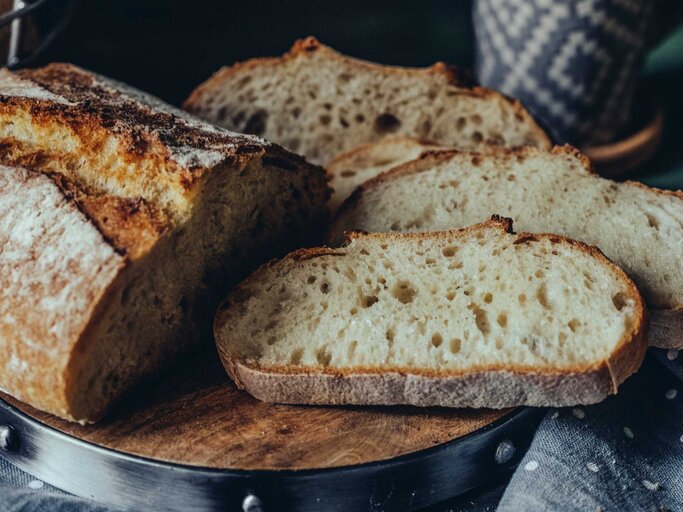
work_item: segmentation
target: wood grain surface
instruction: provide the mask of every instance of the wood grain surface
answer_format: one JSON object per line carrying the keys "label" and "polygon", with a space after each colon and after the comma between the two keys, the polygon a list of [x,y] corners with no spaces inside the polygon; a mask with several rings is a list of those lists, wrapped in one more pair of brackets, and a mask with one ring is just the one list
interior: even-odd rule
{"label": "wood grain surface", "polygon": [[73,424],[35,410],[5,395],[0,396],[29,415],[59,430],[95,444],[127,453],[175,463],[225,469],[265,470],[327,468],[382,460],[432,447],[470,433],[500,418],[510,411],[401,407],[326,407],[277,405],[264,403],[237,389],[228,379],[215,353],[197,356],[180,368],[163,376],[156,384],[140,385],[136,392],[127,396],[100,424],[85,426]]}

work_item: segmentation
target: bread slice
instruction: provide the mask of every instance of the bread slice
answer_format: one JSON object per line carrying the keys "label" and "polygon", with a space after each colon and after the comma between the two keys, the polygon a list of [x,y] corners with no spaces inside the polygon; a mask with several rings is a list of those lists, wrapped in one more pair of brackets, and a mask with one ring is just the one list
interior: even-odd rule
{"label": "bread slice", "polygon": [[461,227],[480,221],[493,213],[513,217],[520,229],[533,232],[552,232],[598,246],[635,281],[651,308],[653,326],[651,342],[658,346],[672,347],[683,346],[683,331],[679,330],[677,336],[669,337],[672,330],[665,325],[680,315],[683,305],[683,193],[656,190],[634,182],[619,183],[601,178],[592,173],[588,160],[571,147],[563,146],[548,151],[530,148],[499,152],[489,156],[452,152],[432,153],[365,183],[341,209],[331,229],[331,238],[341,241],[345,230],[359,229],[376,232],[400,231],[405,232],[440,230]]}
{"label": "bread slice", "polygon": [[215,128],[138,91],[70,65],[54,64],[43,68],[13,72],[0,70],[0,162],[0,235],[0,389],[33,406],[71,420],[84,422],[99,419],[118,396],[143,378],[148,377],[197,347],[200,340],[210,340],[210,325],[218,298],[259,263],[299,245],[321,230],[328,193],[324,171],[271,143]]}
{"label": "bread slice", "polygon": [[329,202],[330,211],[334,213],[351,193],[362,183],[392,168],[417,158],[425,152],[430,150],[447,149],[432,142],[403,136],[388,136],[375,143],[363,144],[337,156],[325,166],[333,192]]}
{"label": "bread slice", "polygon": [[296,251],[280,261],[262,267],[228,296],[217,315],[214,328],[218,349],[226,369],[237,384],[261,400],[288,403],[337,404],[403,404],[458,407],[562,406],[597,402],[616,391],[619,384],[639,367],[645,352],[643,302],[633,282],[595,248],[556,235],[513,234],[511,220],[495,218],[488,222],[456,231],[404,235],[351,233],[348,246],[338,249],[321,248]]}
{"label": "bread slice", "polygon": [[549,146],[549,138],[519,103],[490,90],[470,85],[455,68],[439,63],[425,69],[412,69],[379,65],[343,56],[310,37],[296,42],[289,53],[280,58],[255,59],[222,69],[194,91],[184,104],[185,109],[215,124],[232,130],[259,135],[300,153],[315,163],[327,162],[337,155],[361,144],[376,141],[389,134],[423,138],[462,149],[477,148],[488,142],[506,146],[532,145]]}

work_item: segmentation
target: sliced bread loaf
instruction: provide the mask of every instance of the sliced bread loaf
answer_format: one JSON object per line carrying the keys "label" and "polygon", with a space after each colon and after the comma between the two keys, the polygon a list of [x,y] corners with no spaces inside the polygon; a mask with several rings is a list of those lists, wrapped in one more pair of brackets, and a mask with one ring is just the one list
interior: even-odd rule
{"label": "sliced bread loaf", "polygon": [[311,162],[324,163],[341,153],[361,144],[376,141],[389,134],[417,137],[464,149],[477,148],[486,142],[507,146],[532,145],[548,147],[549,139],[520,104],[492,91],[478,87],[470,88],[453,67],[438,63],[427,69],[413,69],[378,65],[344,56],[310,38],[296,42],[289,53],[280,58],[255,59],[222,69],[194,91],[184,104],[185,109],[215,124],[232,130],[259,135],[305,155]]}
{"label": "sliced bread loaf", "polygon": [[271,143],[218,129],[126,86],[69,65],[57,64],[38,69],[0,72],[0,161],[8,165],[0,167],[0,389],[35,407],[71,420],[92,421],[101,417],[114,400],[134,384],[178,360],[203,340],[210,340],[210,324],[218,297],[259,263],[306,242],[304,235],[321,231],[328,192],[323,170]]}
{"label": "sliced bread loaf", "polygon": [[360,229],[373,232],[401,231],[406,232],[441,230],[469,225],[496,213],[513,217],[521,230],[536,232],[552,232],[596,245],[627,272],[636,283],[652,309],[651,342],[659,346],[672,347],[683,346],[683,331],[670,338],[671,329],[661,323],[671,323],[683,308],[683,194],[650,188],[635,182],[618,183],[601,178],[591,172],[589,161],[572,148],[565,146],[548,151],[531,148],[508,151],[502,150],[492,155],[440,152],[432,153],[363,184],[341,209],[331,229],[331,239],[341,241],[345,230]]}
{"label": "sliced bread loaf", "polygon": [[596,402],[615,392],[619,384],[639,367],[645,352],[643,302],[633,282],[595,248],[556,235],[513,234],[510,220],[495,218],[488,222],[457,231],[408,235],[351,233],[348,245],[339,249],[322,248],[296,251],[280,261],[263,266],[229,295],[217,314],[214,328],[218,349],[226,369],[236,383],[259,399],[273,402],[327,404],[404,404],[461,407],[558,406]]}
{"label": "sliced bread loaf", "polygon": [[329,208],[334,214],[344,201],[359,185],[392,168],[417,158],[426,151],[430,150],[447,149],[428,141],[402,136],[388,136],[375,143],[368,143],[352,149],[336,157],[325,166],[333,192],[329,202]]}

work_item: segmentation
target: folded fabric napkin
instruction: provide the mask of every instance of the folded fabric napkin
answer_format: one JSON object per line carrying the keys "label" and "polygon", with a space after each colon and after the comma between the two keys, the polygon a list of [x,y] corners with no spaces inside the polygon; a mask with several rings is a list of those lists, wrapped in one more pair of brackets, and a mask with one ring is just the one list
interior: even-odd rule
{"label": "folded fabric napkin", "polygon": [[651,349],[642,368],[624,384],[617,395],[593,406],[550,410],[542,422],[530,447],[506,489],[498,508],[499,512],[530,510],[543,511],[683,511],[683,356],[674,350]]}

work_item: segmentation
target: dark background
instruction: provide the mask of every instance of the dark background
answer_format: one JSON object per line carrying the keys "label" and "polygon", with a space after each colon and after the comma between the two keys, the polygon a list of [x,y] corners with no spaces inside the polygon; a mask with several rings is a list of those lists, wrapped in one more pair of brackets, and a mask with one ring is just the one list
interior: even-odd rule
{"label": "dark background", "polygon": [[[191,2],[184,0],[80,0],[66,29],[35,65],[53,61],[67,61],[129,83],[179,106],[194,88],[222,66],[255,57],[280,55],[288,50],[295,40],[311,35],[345,54],[382,63],[410,66],[426,66],[440,60],[466,67],[473,67],[474,38],[470,0],[385,0],[381,1],[347,0],[334,2],[329,0],[250,1],[210,0]],[[683,134],[683,30],[679,31],[648,59],[644,81],[664,107],[666,116],[664,143],[658,156],[631,175],[649,184],[665,188],[683,188],[683,153],[679,142]],[[50,0],[51,8],[41,10],[35,20],[39,27],[53,25],[58,18],[61,4],[68,4],[71,0]],[[665,32],[666,21],[659,20],[652,32],[657,39]]]}
{"label": "dark background", "polygon": [[389,64],[425,66],[439,60],[470,66],[472,62],[472,28],[469,2],[462,0],[400,0],[371,2],[359,0],[331,1],[320,0],[258,1],[116,0],[81,0],[69,27],[44,56],[43,61],[66,60],[130,83],[176,104],[180,103],[192,89],[220,67],[256,56],[271,56],[283,54],[296,39],[311,35],[339,50],[354,56]]}

